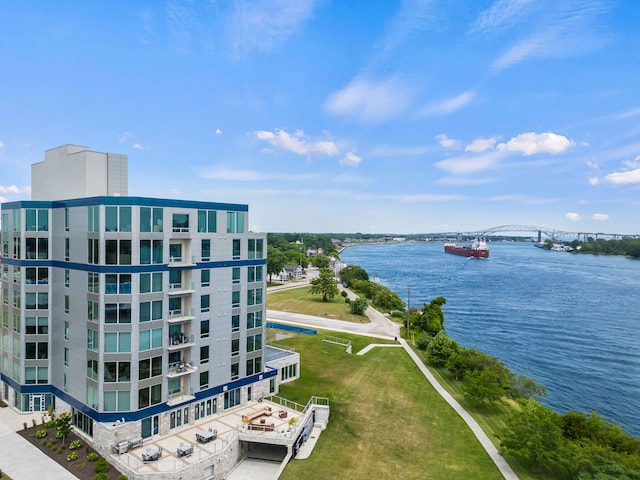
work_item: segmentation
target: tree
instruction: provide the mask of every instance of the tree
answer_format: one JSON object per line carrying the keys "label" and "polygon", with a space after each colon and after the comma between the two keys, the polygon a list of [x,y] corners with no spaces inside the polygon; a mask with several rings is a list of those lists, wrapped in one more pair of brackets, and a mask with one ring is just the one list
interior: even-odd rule
{"label": "tree", "polygon": [[516,375],[512,375],[510,381],[511,387],[509,395],[512,399],[525,398],[530,398],[539,399],[539,397],[545,396],[547,392],[545,387],[538,384],[532,379],[525,376]]}
{"label": "tree", "polygon": [[272,278],[271,278],[273,274],[279,274],[283,269],[286,262],[286,257],[278,250],[270,245],[269,244],[267,252],[267,273],[269,276],[270,283]]}
{"label": "tree", "polygon": [[485,369],[480,371],[468,371],[465,375],[463,381],[465,396],[466,398],[480,402],[488,401],[493,402],[500,400],[505,394],[505,387],[501,382],[497,372],[489,369]]}
{"label": "tree", "polygon": [[349,288],[352,284],[353,280],[359,280],[368,281],[369,277],[366,271],[360,267],[355,265],[350,265],[340,270],[339,274],[340,278]]}
{"label": "tree", "polygon": [[522,399],[518,401],[520,410],[514,410],[506,420],[506,426],[500,434],[501,446],[505,451],[529,462],[535,471],[552,470],[563,464],[562,459],[567,450],[567,446],[562,434],[559,414],[531,399]]}
{"label": "tree", "polygon": [[337,285],[337,281],[331,269],[327,268],[321,268],[319,272],[319,276],[315,278],[311,281],[311,286],[310,293],[315,294],[322,294],[322,302],[327,302],[329,298],[332,298],[339,293]]}
{"label": "tree", "polygon": [[364,315],[366,310],[368,306],[366,299],[359,297],[356,299],[351,301],[350,306],[350,311],[352,314],[359,315]]}
{"label": "tree", "polygon": [[458,346],[456,342],[448,337],[444,332],[440,331],[428,344],[426,348],[426,357],[429,362],[436,366],[444,366],[452,355],[456,354],[458,350]]}
{"label": "tree", "polygon": [[315,257],[313,257],[311,262],[315,267],[322,268],[328,268],[330,264],[330,260],[329,257],[323,255],[319,255]]}
{"label": "tree", "polygon": [[71,431],[72,427],[71,423],[72,419],[71,415],[67,412],[62,412],[55,420],[56,432],[56,436],[62,437],[63,443],[64,445],[66,437]]}

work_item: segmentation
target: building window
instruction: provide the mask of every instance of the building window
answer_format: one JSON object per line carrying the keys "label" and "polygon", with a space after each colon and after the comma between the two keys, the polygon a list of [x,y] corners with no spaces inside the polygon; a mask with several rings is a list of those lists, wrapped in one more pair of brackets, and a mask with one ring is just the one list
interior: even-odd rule
{"label": "building window", "polygon": [[240,307],[240,291],[233,291],[232,294],[232,308],[236,308]]}
{"label": "building window", "polygon": [[201,307],[200,308],[201,313],[208,313],[210,309],[210,295],[202,295],[200,298]]}
{"label": "building window", "polygon": [[140,240],[140,264],[159,264],[163,263],[163,240]]}
{"label": "building window", "polygon": [[209,371],[202,371],[204,372],[200,372],[200,390],[203,390],[209,387]]}
{"label": "building window", "polygon": [[232,242],[232,259],[236,260],[241,258],[241,246],[240,239],[233,239]]}
{"label": "building window", "polygon": [[99,264],[99,239],[88,239],[88,264]]}
{"label": "building window", "polygon": [[174,244],[170,244],[169,248],[169,252],[170,262],[173,263],[180,263],[183,261],[182,256],[182,244],[172,243]]}
{"label": "building window", "polygon": [[48,238],[25,238],[25,249],[26,259],[48,259]]}
{"label": "building window", "polygon": [[120,352],[127,353],[131,352],[131,332],[105,332],[104,337],[104,353],[113,353]]}
{"label": "building window", "polygon": [[246,360],[246,374],[247,376],[259,373],[261,373],[262,369],[262,360],[261,356],[256,358]]}
{"label": "building window", "polygon": [[209,337],[210,331],[210,321],[208,320],[202,320],[200,323],[200,334],[201,338],[205,338]]}
{"label": "building window", "polygon": [[48,334],[48,317],[25,317],[25,334],[38,334],[43,335]]}
{"label": "building window", "polygon": [[[231,390],[224,393],[224,409],[228,409],[240,404],[240,387],[235,389]],[[232,373],[233,371],[233,365],[232,367]]]}
{"label": "building window", "polygon": [[94,301],[88,300],[87,305],[87,319],[90,321],[94,322],[98,322],[99,318],[99,303]]}
{"label": "building window", "polygon": [[254,305],[258,305],[262,304],[262,295],[263,291],[261,287],[257,289],[249,289],[247,292],[247,305],[249,306]]}
{"label": "building window", "polygon": [[130,374],[131,366],[130,362],[122,361],[124,362],[105,362],[103,376],[104,382],[130,382]]}
{"label": "building window", "polygon": [[67,268],[65,268],[64,273],[65,276],[64,277],[65,287],[69,287],[70,285],[70,270]]}
{"label": "building window", "polygon": [[161,292],[163,291],[163,281],[162,272],[158,272],[154,273],[146,273],[140,274],[140,293]]}
{"label": "building window", "polygon": [[108,265],[131,265],[131,240],[105,240],[105,263]]}
{"label": "building window", "polygon": [[172,217],[172,231],[178,233],[180,232],[183,233],[189,232],[189,214],[184,214],[174,213]]}
{"label": "building window", "polygon": [[256,312],[251,312],[247,313],[247,321],[246,328],[249,329],[257,328],[262,326],[262,311],[258,311]]}
{"label": "building window", "polygon": [[140,207],[140,232],[163,232],[163,208]]}
{"label": "building window", "polygon": [[131,294],[131,274],[105,274],[105,294]]}
{"label": "building window", "polygon": [[48,359],[48,342],[25,342],[25,359],[36,359],[40,360],[44,359]]}
{"label": "building window", "polygon": [[99,206],[88,206],[88,232],[100,232],[99,211]]}
{"label": "building window", "polygon": [[202,261],[210,261],[211,257],[211,243],[210,239],[202,239],[201,242],[201,257]]}
{"label": "building window", "polygon": [[88,359],[87,362],[87,377],[93,380],[98,380],[98,361],[93,359]]}
{"label": "building window", "polygon": [[163,344],[162,341],[162,328],[156,328],[158,329],[141,330],[139,333],[139,351],[145,351],[151,349],[157,348],[161,348]]}
{"label": "building window", "polygon": [[69,314],[70,310],[70,299],[69,295],[64,295],[64,308],[65,314]]}
{"label": "building window", "polygon": [[230,365],[230,378],[231,380],[235,380],[239,378],[239,363],[234,363]]}
{"label": "building window", "polygon": [[69,208],[65,208],[64,211],[64,225],[65,231],[69,231]]}
{"label": "building window", "polygon": [[244,212],[227,212],[227,233],[244,233]]}
{"label": "building window", "polygon": [[200,362],[201,364],[205,364],[209,362],[209,346],[207,345],[205,346],[201,346],[200,349]]}
{"label": "building window", "polygon": [[232,315],[231,320],[231,330],[232,332],[236,332],[240,330],[240,315]]}
{"label": "building window", "polygon": [[251,336],[247,336],[246,343],[246,349],[247,353],[262,349],[262,334],[258,334]]}
{"label": "building window", "polygon": [[[48,292],[27,292],[25,295],[25,309],[48,309]],[[14,302],[15,304],[16,297],[15,290],[14,293]],[[19,294],[18,296],[18,303],[19,301]]]}
{"label": "building window", "polygon": [[138,407],[139,409],[143,408],[161,403],[162,391],[162,384],[152,386],[139,389],[138,394]]}
{"label": "building window", "polygon": [[127,324],[131,323],[131,303],[106,303],[104,313],[104,322],[108,324],[116,323]]}
{"label": "building window", "polygon": [[94,351],[98,351],[99,347],[99,332],[95,330],[89,329],[87,329],[87,349]]}
{"label": "building window", "polygon": [[292,364],[281,369],[281,381],[284,381],[290,378],[292,378],[296,377],[297,373],[297,364]]}
{"label": "building window", "polygon": [[252,266],[248,267],[248,282],[252,283],[255,282],[262,282],[263,280],[263,266]]}
{"label": "building window", "polygon": [[87,282],[87,288],[89,293],[99,293],[99,274],[90,272],[88,273]]}
{"label": "building window", "polygon": [[239,354],[240,347],[239,349],[240,340],[238,339],[232,339],[231,342],[231,355],[232,357],[240,355]]}
{"label": "building window", "polygon": [[34,285],[38,284],[41,285],[45,285],[49,283],[48,279],[49,275],[49,270],[45,267],[36,268],[30,267],[25,268],[25,283],[29,285]]}
{"label": "building window", "polygon": [[141,323],[153,320],[162,320],[162,300],[157,300],[150,302],[143,302],[139,304],[139,321]]}
{"label": "building window", "polygon": [[203,233],[207,232],[210,233],[215,233],[217,230],[216,219],[217,215],[217,211],[213,210],[198,210],[198,232]]}
{"label": "building window", "polygon": [[25,367],[25,384],[48,384],[48,367]]}
{"label": "building window", "polygon": [[233,267],[232,270],[232,282],[233,284],[237,284],[240,283],[241,275],[241,271],[240,267]]}
{"label": "building window", "polygon": [[69,323],[70,322],[66,321],[64,323],[64,340],[68,341],[69,339]]}
{"label": "building window", "polygon": [[140,380],[141,380],[153,377],[160,376],[163,374],[162,367],[162,358],[163,357],[159,356],[148,359],[144,359],[139,361],[139,371],[138,375]]}
{"label": "building window", "polygon": [[105,232],[131,232],[131,227],[132,219],[131,212],[132,210],[130,206],[105,206]]}
{"label": "building window", "polygon": [[248,259],[260,259],[264,258],[263,255],[263,239],[248,239]]}
{"label": "building window", "polygon": [[201,270],[201,287],[209,287],[210,285],[210,273],[211,273],[209,269],[205,269]]}
{"label": "building window", "polygon": [[49,222],[48,215],[48,210],[44,209],[25,209],[25,231],[49,231],[48,226]]}
{"label": "building window", "polygon": [[69,349],[65,347],[64,350],[64,365],[68,367],[69,365]]}
{"label": "building window", "polygon": [[103,396],[104,400],[103,405],[103,411],[118,411],[122,412],[130,410],[130,391],[105,391]]}

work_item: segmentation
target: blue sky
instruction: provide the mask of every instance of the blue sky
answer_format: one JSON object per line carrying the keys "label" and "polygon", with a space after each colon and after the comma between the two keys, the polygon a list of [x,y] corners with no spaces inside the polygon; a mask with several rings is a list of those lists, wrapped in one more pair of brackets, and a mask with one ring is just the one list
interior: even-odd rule
{"label": "blue sky", "polygon": [[129,156],[129,194],[249,204],[251,228],[260,231],[407,233],[478,230],[505,224],[535,225],[580,232],[640,233],[640,2],[595,0],[323,1],[304,0],[216,1],[17,2],[0,0],[0,202],[29,199],[30,165],[43,159],[44,150],[71,143]]}

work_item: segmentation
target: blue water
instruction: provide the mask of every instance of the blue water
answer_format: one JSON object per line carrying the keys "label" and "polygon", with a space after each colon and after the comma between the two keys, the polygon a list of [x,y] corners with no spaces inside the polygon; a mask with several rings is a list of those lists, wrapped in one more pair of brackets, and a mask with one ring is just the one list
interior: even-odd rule
{"label": "blue water", "polygon": [[411,307],[418,307],[438,296],[446,297],[447,302],[444,308],[446,333],[463,346],[475,348],[501,360],[514,372],[528,376],[548,389],[543,403],[561,413],[571,410],[592,411],[620,425],[630,434],[640,437],[640,261],[621,257],[577,255],[534,248],[531,243],[495,243],[490,245],[490,259],[471,259],[443,253],[443,243],[409,243],[390,245],[366,245],[346,248],[340,255],[343,262],[360,266],[407,301],[410,287]]}

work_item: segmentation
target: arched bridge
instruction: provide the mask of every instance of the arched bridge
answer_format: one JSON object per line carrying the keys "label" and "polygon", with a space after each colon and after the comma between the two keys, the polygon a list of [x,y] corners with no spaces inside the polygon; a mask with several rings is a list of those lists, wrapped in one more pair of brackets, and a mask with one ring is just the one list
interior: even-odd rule
{"label": "arched bridge", "polygon": [[542,241],[544,237],[554,240],[561,238],[572,237],[586,241],[590,237],[595,238],[618,239],[627,237],[637,238],[639,235],[618,234],[597,232],[577,232],[563,231],[547,227],[518,225],[503,225],[473,232],[460,232],[445,234],[448,235],[471,235],[488,236],[500,233],[515,232],[530,233],[537,236],[538,241]]}

